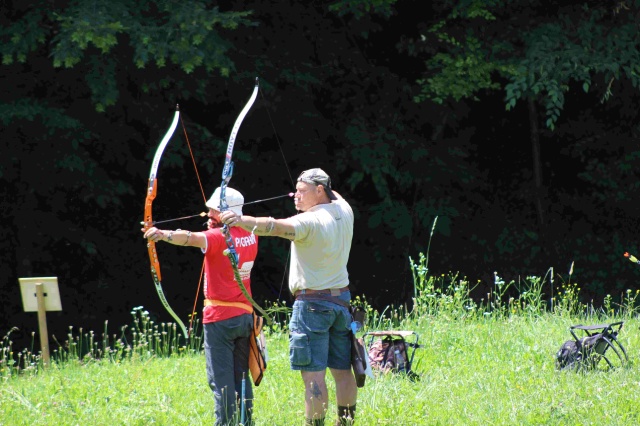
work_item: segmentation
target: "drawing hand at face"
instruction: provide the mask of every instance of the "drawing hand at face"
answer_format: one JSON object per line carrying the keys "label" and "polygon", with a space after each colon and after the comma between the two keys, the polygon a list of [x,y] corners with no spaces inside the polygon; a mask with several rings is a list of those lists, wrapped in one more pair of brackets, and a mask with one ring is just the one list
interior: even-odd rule
{"label": "drawing hand at face", "polygon": [[222,224],[225,224],[229,226],[238,226],[241,219],[241,216],[239,216],[234,212],[231,210],[226,210],[228,211],[220,212],[219,215],[219,219]]}

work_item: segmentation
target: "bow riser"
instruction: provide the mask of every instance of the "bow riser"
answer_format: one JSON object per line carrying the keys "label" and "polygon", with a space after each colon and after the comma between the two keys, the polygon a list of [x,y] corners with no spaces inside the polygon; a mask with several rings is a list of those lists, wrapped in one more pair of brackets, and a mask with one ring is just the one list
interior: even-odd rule
{"label": "bow riser", "polygon": [[[153,226],[152,213],[152,203],[156,196],[157,188],[155,184],[156,180],[149,180],[147,195],[145,202],[144,222],[143,226],[145,231]],[[155,283],[161,281],[160,265],[157,254],[155,242],[148,240],[147,245],[149,257],[151,264],[151,272]]]}

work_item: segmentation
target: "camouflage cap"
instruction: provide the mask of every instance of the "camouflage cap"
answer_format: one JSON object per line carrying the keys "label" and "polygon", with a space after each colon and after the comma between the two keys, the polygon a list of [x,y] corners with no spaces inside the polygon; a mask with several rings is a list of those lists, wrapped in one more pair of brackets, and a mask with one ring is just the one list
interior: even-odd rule
{"label": "camouflage cap", "polygon": [[314,168],[305,171],[300,174],[297,180],[299,182],[305,182],[311,184],[318,185],[322,185],[326,193],[330,200],[337,200],[337,198],[333,192],[331,188],[331,180],[329,176],[322,169],[318,168]]}

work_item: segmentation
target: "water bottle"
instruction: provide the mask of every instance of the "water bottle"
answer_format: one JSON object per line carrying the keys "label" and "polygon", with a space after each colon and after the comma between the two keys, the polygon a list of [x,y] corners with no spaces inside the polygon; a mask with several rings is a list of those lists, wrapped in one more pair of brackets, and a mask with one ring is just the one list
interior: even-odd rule
{"label": "water bottle", "polygon": [[404,359],[401,354],[399,349],[396,348],[394,351],[394,357],[396,369],[396,371],[400,372],[404,372],[405,370],[405,364]]}

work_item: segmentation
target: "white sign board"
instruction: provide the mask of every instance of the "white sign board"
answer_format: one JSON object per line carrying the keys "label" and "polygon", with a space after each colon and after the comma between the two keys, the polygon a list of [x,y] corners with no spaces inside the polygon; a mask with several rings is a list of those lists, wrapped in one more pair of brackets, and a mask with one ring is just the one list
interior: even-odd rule
{"label": "white sign board", "polygon": [[62,310],[57,278],[58,277],[37,277],[33,278],[19,278],[24,311],[29,312],[38,311],[38,308],[36,292],[36,284],[41,283],[43,286],[45,305],[45,311],[60,311]]}

